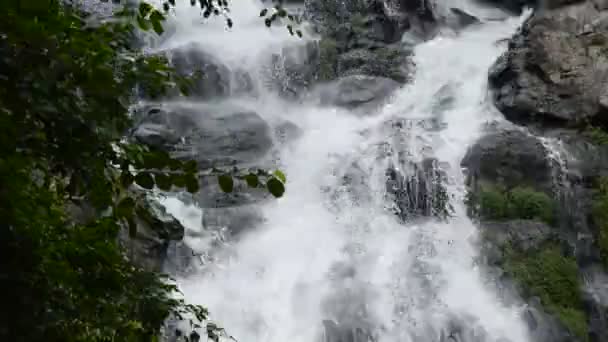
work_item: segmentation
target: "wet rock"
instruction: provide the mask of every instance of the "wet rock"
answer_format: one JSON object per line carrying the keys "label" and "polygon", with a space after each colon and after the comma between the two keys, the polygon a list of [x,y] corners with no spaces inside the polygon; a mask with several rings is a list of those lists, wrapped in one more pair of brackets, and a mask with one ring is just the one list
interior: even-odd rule
{"label": "wet rock", "polygon": [[213,176],[203,177],[200,180],[201,189],[195,198],[198,205],[202,208],[223,208],[236,207],[256,203],[270,197],[267,190],[259,188],[252,189],[242,182],[235,182],[234,189],[231,193],[226,193],[221,190],[217,182],[217,177]]}
{"label": "wet rock", "polygon": [[242,235],[252,230],[265,221],[263,220],[260,210],[253,206],[241,206],[237,207],[213,208],[207,208],[204,213],[202,219],[202,224],[204,229],[209,231],[220,232],[224,238],[231,239],[238,238]]}
{"label": "wet rock", "polygon": [[468,151],[461,164],[467,171],[467,178],[469,186],[476,188],[482,182],[497,183],[509,188],[519,186],[529,186],[536,189],[551,191],[552,187],[552,164],[548,156],[548,151],[538,138],[520,131],[504,131],[486,135],[474,144]]}
{"label": "wet rock", "polygon": [[319,77],[320,67],[324,51],[323,47],[318,41],[310,41],[305,44],[291,45],[283,48],[280,54],[275,54],[271,56],[270,66],[272,64],[271,79],[271,87],[277,88],[280,93],[289,97],[300,95],[310,89],[314,82]]}
{"label": "wet rock", "polygon": [[322,86],[319,90],[321,98],[321,103],[325,105],[333,105],[352,109],[364,106],[377,105],[387,98],[395,90],[401,85],[397,82],[388,78],[358,75],[345,76],[338,80],[327,85]]}
{"label": "wet rock", "polygon": [[583,294],[583,304],[589,316],[590,341],[603,341],[608,340],[608,276],[601,266],[597,265],[593,267],[589,267],[583,270],[583,278],[586,284]]}
{"label": "wet rock", "polygon": [[555,236],[555,229],[542,222],[531,220],[522,220],[518,219],[505,222],[495,222],[487,221],[482,224],[484,240],[494,246],[489,250],[499,247],[503,247],[510,245],[524,252],[533,249],[537,248],[550,239]]}
{"label": "wet rock", "polygon": [[385,47],[376,50],[362,49],[353,49],[338,56],[336,68],[338,75],[342,76],[357,75],[357,74],[390,78],[398,82],[406,82],[409,78],[409,74],[411,67],[408,58],[408,54],[399,48],[395,47]]}
{"label": "wet rock", "polygon": [[412,163],[403,170],[399,170],[395,168],[391,168],[387,170],[387,180],[386,184],[387,192],[392,197],[396,207],[396,214],[404,221],[419,217],[435,217],[444,218],[448,216],[450,212],[448,192],[445,187],[446,175],[444,171],[439,167],[437,160],[433,159],[427,159],[419,163]]}
{"label": "wet rock", "polygon": [[201,47],[195,44],[191,44],[171,52],[170,60],[179,75],[184,76],[192,76],[197,73],[194,84],[190,89],[189,96],[204,99],[209,99],[227,96],[230,92],[230,70],[220,61],[215,57],[203,51]]}
{"label": "wet rock", "polygon": [[302,129],[292,122],[288,121],[285,121],[280,123],[274,128],[275,136],[280,143],[286,143],[296,139],[302,135]]}
{"label": "wet rock", "polygon": [[467,27],[472,25],[481,23],[478,18],[468,13],[461,9],[457,8],[450,8],[451,16],[447,20],[448,26],[454,29],[459,29]]}
{"label": "wet rock", "polygon": [[201,168],[251,163],[263,157],[270,149],[272,145],[272,129],[257,113],[225,104],[221,105],[173,106],[166,109],[157,108],[151,111],[140,122],[134,130],[133,137],[141,142],[170,151],[178,158],[193,159],[197,161]]}
{"label": "wet rock", "polygon": [[164,272],[173,275],[186,276],[190,274],[195,270],[197,259],[195,252],[183,241],[170,240],[167,247],[165,259],[162,268]]}
{"label": "wet rock", "polygon": [[361,328],[351,327],[344,324],[339,324],[334,321],[330,320],[326,320],[322,321],[324,330],[322,342],[364,342],[375,341],[368,332]]}
{"label": "wet rock", "polygon": [[608,22],[604,19],[608,12],[596,6],[592,0],[566,6],[539,10],[530,17],[510,42],[508,51],[500,57],[490,71],[489,79],[493,92],[494,102],[509,120],[519,123],[533,123],[545,127],[577,125],[587,120],[604,125],[608,123],[608,108],[604,105],[606,96],[608,77],[608,59],[604,52],[608,47]]}
{"label": "wet rock", "polygon": [[125,226],[119,231],[118,240],[121,246],[124,248],[126,256],[136,265],[148,270],[155,271],[161,271],[167,259],[167,253],[171,242],[180,241],[184,238],[185,229],[178,220],[166,212],[165,208],[156,200],[146,195],[137,200],[146,211],[138,211],[135,217],[137,232],[134,237],[129,237],[129,228]]}
{"label": "wet rock", "polygon": [[523,315],[524,321],[528,327],[532,340],[542,342],[569,342],[576,341],[578,340],[566,330],[558,320],[544,312],[541,305],[538,301],[531,300]]}
{"label": "wet rock", "polygon": [[367,39],[369,44],[379,43],[388,44],[398,42],[401,34],[410,26],[406,18],[400,15],[393,15],[389,9],[386,2],[379,0],[364,0],[344,1],[334,0],[322,1],[306,0],[306,15],[320,32],[325,36],[330,36],[343,44],[348,44],[350,39]]}
{"label": "wet rock", "polygon": [[510,11],[514,13],[521,13],[523,8],[528,7],[536,7],[540,0],[477,0],[480,2],[488,4],[491,4],[504,9]]}

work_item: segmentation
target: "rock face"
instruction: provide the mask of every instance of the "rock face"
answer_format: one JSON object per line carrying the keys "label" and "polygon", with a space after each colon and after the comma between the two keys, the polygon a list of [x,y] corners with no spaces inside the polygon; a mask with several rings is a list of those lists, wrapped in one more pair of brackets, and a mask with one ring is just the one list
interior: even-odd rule
{"label": "rock face", "polygon": [[409,53],[399,44],[403,33],[411,27],[404,9],[398,4],[391,1],[373,0],[337,1],[339,0],[317,1],[306,1],[306,15],[323,38],[319,44],[320,67],[319,80],[332,80],[342,76],[361,75],[377,76],[390,78],[399,82],[405,82],[409,77],[410,64],[408,60]]}
{"label": "rock face", "polygon": [[202,168],[250,163],[263,157],[272,146],[272,131],[270,127],[257,113],[245,110],[241,108],[226,106],[202,105],[195,108],[182,106],[173,107],[166,110],[159,108],[147,109],[139,123],[132,133],[133,137],[143,143],[173,152],[176,157],[196,160]]}
{"label": "rock face", "polygon": [[[184,272],[190,267],[192,254],[190,249],[182,243],[185,229],[181,223],[174,217],[166,212],[165,208],[153,198],[144,193],[137,190],[132,190],[135,195],[137,205],[145,210],[136,210],[134,217],[136,225],[136,236],[130,236],[128,227],[124,225],[117,236],[118,242],[124,249],[127,258],[136,265],[150,271],[158,272],[164,270],[171,272]],[[74,223],[84,224],[97,217],[99,213],[90,205],[85,202],[68,202],[67,211]]]}
{"label": "rock face", "polygon": [[470,186],[475,187],[483,182],[498,183],[507,187],[526,185],[545,190],[551,190],[551,175],[552,165],[547,156],[548,152],[539,139],[520,131],[503,131],[486,135],[470,148],[462,162],[462,166],[467,169],[468,181]]}
{"label": "rock face", "polygon": [[497,106],[509,120],[522,123],[535,122],[548,126],[579,124],[586,120],[603,125],[608,123],[608,89],[606,85],[608,81],[608,56],[606,52],[608,45],[608,26],[606,6],[602,1],[570,1],[548,2],[549,7],[536,11],[526,22],[521,30],[510,42],[508,51],[499,59],[490,71],[489,81],[494,90],[494,100]]}
{"label": "rock face", "polygon": [[142,203],[144,207],[150,211],[151,215],[136,215],[137,233],[135,237],[130,237],[127,228],[121,230],[118,237],[121,244],[125,250],[127,257],[135,264],[148,270],[159,271],[163,268],[166,258],[169,246],[172,241],[182,241],[184,234],[184,227],[173,216],[169,215],[161,205],[152,199],[145,199]]}
{"label": "rock face", "polygon": [[419,163],[410,163],[408,172],[404,172],[393,168],[387,169],[387,192],[392,198],[396,206],[396,213],[402,221],[406,221],[421,217],[432,217],[445,218],[450,212],[448,195],[445,187],[446,177],[445,173],[439,167],[437,160],[433,159],[427,159]]}

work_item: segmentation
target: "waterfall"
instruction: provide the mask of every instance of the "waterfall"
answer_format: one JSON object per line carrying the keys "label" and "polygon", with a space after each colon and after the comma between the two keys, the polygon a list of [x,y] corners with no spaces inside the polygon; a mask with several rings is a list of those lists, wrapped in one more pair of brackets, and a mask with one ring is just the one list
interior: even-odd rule
{"label": "waterfall", "polygon": [[[288,178],[286,195],[278,200],[254,202],[235,208],[204,208],[197,211],[175,199],[165,201],[166,207],[188,227],[187,243],[198,252],[205,253],[204,263],[197,270],[177,280],[188,301],[208,307],[213,318],[240,342],[361,342],[365,341],[410,342],[524,342],[530,340],[518,305],[503,301],[476,262],[477,229],[465,213],[465,178],[459,164],[470,145],[482,135],[485,125],[500,118],[487,95],[487,70],[504,49],[496,43],[512,34],[524,18],[516,17],[473,25],[459,33],[441,32],[434,38],[414,47],[415,71],[411,81],[393,91],[383,104],[356,111],[324,104],[314,93],[296,100],[286,100],[268,85],[272,56],[289,47],[303,47],[316,37],[292,38],[283,27],[266,28],[257,16],[261,7],[257,2],[244,0],[234,4],[231,15],[236,25],[228,31],[221,17],[207,21],[186,5],[178,7],[171,37],[151,50],[164,51],[195,44],[204,53],[222,61],[228,70],[250,74],[252,91],[213,100],[213,108],[236,106],[255,112],[273,128],[289,122],[296,132],[287,142],[274,137],[272,149],[262,158],[250,163],[275,166],[284,171]],[[238,223],[238,233],[225,231],[228,224],[208,219],[205,215],[232,214],[240,210],[249,210]],[[164,104],[207,108],[205,101],[179,100]],[[468,9],[476,7],[472,2],[461,1]]]}

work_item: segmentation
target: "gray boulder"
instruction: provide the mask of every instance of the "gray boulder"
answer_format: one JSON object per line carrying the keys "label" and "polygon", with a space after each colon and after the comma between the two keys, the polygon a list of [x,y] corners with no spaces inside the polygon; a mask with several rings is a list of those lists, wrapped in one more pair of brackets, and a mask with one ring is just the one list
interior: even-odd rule
{"label": "gray boulder", "polygon": [[221,105],[202,105],[194,107],[182,106],[170,106],[165,109],[156,108],[148,111],[133,131],[132,136],[140,142],[170,151],[178,158],[197,160],[201,168],[251,163],[265,156],[272,146],[272,131],[269,125],[256,113],[241,108],[225,104]]}
{"label": "gray boulder", "polygon": [[553,2],[555,8],[545,8],[534,13],[510,42],[508,51],[500,57],[490,71],[489,78],[490,85],[493,89],[494,102],[509,120],[520,123],[538,123],[544,126],[561,126],[578,124],[587,120],[601,124],[608,124],[608,86],[608,59],[605,52],[608,47],[608,24],[606,7],[599,2],[590,0],[560,7],[567,2]]}
{"label": "gray boulder", "polygon": [[325,105],[333,105],[350,109],[373,106],[379,104],[389,96],[401,85],[397,82],[388,78],[358,75],[352,75],[340,78],[336,81],[320,87],[319,91],[321,103]]}
{"label": "gray boulder", "polygon": [[500,184],[509,188],[517,186],[528,186],[538,189],[548,191],[552,190],[552,163],[548,157],[548,151],[538,138],[519,131],[505,131],[486,135],[476,142],[468,151],[461,164],[467,171],[468,184],[475,189],[479,183],[487,182]]}

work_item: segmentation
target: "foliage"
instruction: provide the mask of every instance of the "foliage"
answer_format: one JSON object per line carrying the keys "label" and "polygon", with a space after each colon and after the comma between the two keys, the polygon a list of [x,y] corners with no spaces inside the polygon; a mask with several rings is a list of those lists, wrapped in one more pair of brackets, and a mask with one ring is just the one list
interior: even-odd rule
{"label": "foliage", "polygon": [[[267,27],[271,27],[274,22],[286,20],[289,22],[285,26],[288,31],[292,36],[296,35],[301,38],[303,34],[301,30],[294,28],[301,22],[299,17],[287,11],[283,6],[284,0],[271,0],[274,5],[270,8],[265,8],[258,15],[265,20],[264,22]],[[199,7],[204,18],[208,18],[212,15],[219,16],[221,15],[225,17],[227,26],[232,28],[233,22],[229,16],[230,10],[228,0],[189,0],[192,7]],[[160,16],[160,12],[155,10],[147,2],[142,2],[139,9],[143,6],[150,10],[141,16],[141,9],[139,13],[135,13],[140,28],[144,30],[154,29],[158,34],[162,34],[163,31],[161,23],[165,18]],[[176,4],[176,0],[168,0],[163,2],[162,6],[165,13],[169,13]],[[151,15],[145,16],[149,13],[159,13],[154,15],[151,19]]]}
{"label": "foliage", "polygon": [[[205,308],[187,304],[176,298],[178,288],[167,283],[160,274],[134,266],[125,257],[117,242],[117,231],[127,228],[132,236],[136,233],[135,216],[145,210],[134,197],[133,188],[166,190],[181,188],[191,192],[197,192],[199,171],[195,162],[176,160],[166,153],[124,140],[122,135],[132,124],[127,111],[137,84],[144,80],[152,93],[160,95],[174,84],[188,81],[177,78],[163,57],[145,55],[129,47],[135,27],[153,30],[160,34],[165,15],[143,2],[136,10],[127,9],[118,14],[126,19],[91,25],[87,14],[56,0],[7,1],[0,15],[0,181],[0,250],[3,254],[0,275],[6,285],[0,340],[8,341],[153,341],[161,325],[170,314],[194,316],[201,321],[207,318]],[[285,176],[279,172],[243,176],[249,186],[265,186],[277,198],[284,193]],[[75,202],[91,204],[94,214],[82,223],[65,208]],[[220,185],[232,176],[216,171]],[[199,6],[209,9],[213,2],[201,0]]]}
{"label": "foliage", "polygon": [[330,38],[324,38],[319,41],[320,60],[319,71],[319,77],[321,80],[326,81],[334,79],[336,76],[337,71],[338,53],[336,41]]}
{"label": "foliage", "polygon": [[592,216],[596,229],[597,241],[601,257],[605,267],[608,267],[608,178],[603,178],[599,180],[594,199]]}
{"label": "foliage", "polygon": [[608,144],[608,132],[607,132],[603,129],[599,127],[588,125],[584,131],[584,135],[588,137],[594,143],[598,145],[604,145]]}
{"label": "foliage", "polygon": [[549,244],[534,252],[521,253],[508,246],[505,252],[505,269],[518,283],[524,287],[527,296],[538,296],[546,310],[553,314],[572,332],[584,341],[588,340],[587,331],[588,327],[582,305],[578,275],[578,270],[576,262],[573,258],[564,256],[558,245]]}
{"label": "foliage", "polygon": [[554,201],[546,194],[527,187],[518,187],[508,190],[486,185],[481,187],[477,193],[470,200],[470,204],[476,206],[477,214],[484,219],[502,220],[517,219],[538,219],[550,224],[554,223],[555,206]]}

